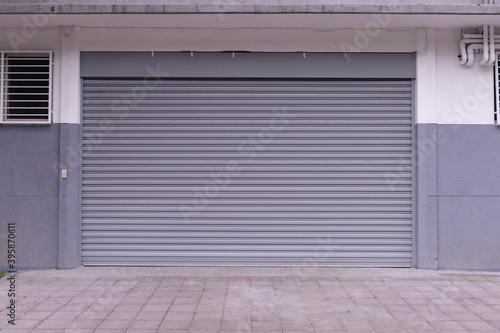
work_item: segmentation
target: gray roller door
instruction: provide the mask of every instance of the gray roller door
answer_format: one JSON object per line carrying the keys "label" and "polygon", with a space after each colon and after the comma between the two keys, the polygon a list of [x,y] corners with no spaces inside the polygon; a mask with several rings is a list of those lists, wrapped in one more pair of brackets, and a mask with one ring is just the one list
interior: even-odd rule
{"label": "gray roller door", "polygon": [[122,79],[85,79],[83,86],[83,130],[82,263],[86,265],[284,265],[383,266],[407,267],[412,265],[412,80],[340,80],[176,79],[158,81],[144,89],[144,80]]}

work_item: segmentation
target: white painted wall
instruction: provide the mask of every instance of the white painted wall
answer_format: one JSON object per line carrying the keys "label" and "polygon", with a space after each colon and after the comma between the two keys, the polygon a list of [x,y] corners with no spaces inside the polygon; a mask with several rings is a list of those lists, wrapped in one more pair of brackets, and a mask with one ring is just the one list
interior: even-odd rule
{"label": "white painted wall", "polygon": [[[460,29],[446,30],[417,28],[413,29],[388,29],[378,30],[369,28],[373,26],[384,27],[384,21],[373,18],[359,29],[272,28],[211,28],[207,29],[191,28],[101,28],[95,27],[53,28],[39,29],[35,37],[19,46],[19,49],[54,49],[54,122],[73,123],[80,123],[80,100],[79,51],[252,51],[275,52],[417,52],[417,122],[422,123],[463,124],[492,124],[494,104],[493,75],[492,68],[477,67],[477,62],[470,68],[460,66],[458,62],[458,44],[460,37]],[[22,29],[0,29],[0,49],[8,50],[13,48],[7,36],[11,33],[16,33],[22,36]]]}
{"label": "white painted wall", "polygon": [[436,75],[437,89],[437,122],[443,124],[493,124],[494,102],[494,96],[493,67],[477,66],[478,61],[482,59],[482,56],[476,56],[474,65],[470,67],[461,66],[458,61],[460,35],[460,31],[449,31],[445,30],[437,32],[437,71]]}
{"label": "white painted wall", "polygon": [[62,52],[61,63],[61,74],[60,78],[62,83],[62,89],[60,93],[61,109],[59,118],[61,123],[80,123],[81,96],[80,61],[80,51],[81,47],[80,38],[80,27],[67,26],[62,29],[61,40],[61,48]]}
{"label": "white painted wall", "polygon": [[418,31],[417,40],[417,62],[416,66],[417,72],[415,85],[416,95],[416,122],[421,123],[436,123],[437,115],[437,82],[436,78],[437,68],[437,42],[436,29],[425,29]]}
{"label": "white painted wall", "polygon": [[477,66],[478,61],[483,57],[476,57],[475,62],[472,67],[460,66],[458,57],[459,53],[460,30],[445,30],[427,29],[418,34],[417,68],[416,91],[417,98],[416,105],[418,123],[459,124],[493,124],[494,104],[494,94],[493,67]]}

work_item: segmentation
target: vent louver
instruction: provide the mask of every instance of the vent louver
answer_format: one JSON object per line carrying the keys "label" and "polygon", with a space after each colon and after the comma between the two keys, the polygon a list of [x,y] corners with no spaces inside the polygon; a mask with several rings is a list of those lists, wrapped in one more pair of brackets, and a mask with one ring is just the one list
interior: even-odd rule
{"label": "vent louver", "polygon": [[49,52],[32,52],[28,53],[12,52],[0,52],[1,62],[1,78],[0,111],[1,113],[0,122],[7,123],[50,123],[52,119],[51,104],[52,62],[52,54]]}

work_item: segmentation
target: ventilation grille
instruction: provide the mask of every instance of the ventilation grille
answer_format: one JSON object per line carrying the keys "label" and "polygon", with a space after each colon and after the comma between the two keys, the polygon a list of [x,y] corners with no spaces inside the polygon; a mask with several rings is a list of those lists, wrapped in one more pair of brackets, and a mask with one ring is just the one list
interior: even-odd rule
{"label": "ventilation grille", "polygon": [[0,122],[17,123],[50,123],[52,119],[51,104],[52,64],[52,56],[51,52],[21,53],[0,52],[1,60],[1,78],[0,111],[1,113]]}

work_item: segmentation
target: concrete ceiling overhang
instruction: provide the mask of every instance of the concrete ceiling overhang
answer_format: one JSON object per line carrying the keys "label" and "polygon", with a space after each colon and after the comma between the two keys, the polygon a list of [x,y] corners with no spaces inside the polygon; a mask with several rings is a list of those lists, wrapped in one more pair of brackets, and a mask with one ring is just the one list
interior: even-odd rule
{"label": "concrete ceiling overhang", "polygon": [[333,14],[435,14],[458,15],[491,15],[500,14],[500,5],[481,4],[483,0],[348,0],[244,0],[0,0],[0,13],[7,14],[37,14],[41,13],[72,14],[211,14],[228,13],[249,14],[253,13],[272,14],[281,14],[285,13],[304,14],[320,13]]}
{"label": "concrete ceiling overhang", "polygon": [[[500,26],[500,4],[482,4],[482,0],[440,0],[436,3],[432,0],[385,0],[383,4],[374,0],[352,0],[348,3],[344,0],[309,0],[306,5],[302,0],[117,0],[0,0],[0,27],[23,27],[31,21],[36,25],[37,21],[43,22],[43,27],[70,25],[86,27],[191,28],[307,28],[328,30],[333,29],[360,29],[377,27],[372,22],[379,22],[383,29],[407,29],[425,27],[447,29],[475,27],[486,24]],[[46,16],[35,18],[36,14]]]}
{"label": "concrete ceiling overhang", "polygon": [[103,14],[96,15],[82,14],[65,14],[49,15],[45,18],[35,18],[28,14],[0,14],[0,28],[8,28],[21,27],[39,22],[43,22],[43,28],[64,26],[131,28],[217,28],[221,29],[240,28],[256,28],[260,29],[271,28],[306,28],[323,30],[344,29],[371,29],[379,27],[383,29],[410,29],[426,27],[444,29],[475,28],[485,24],[500,26],[500,15],[455,15],[391,14],[234,14],[221,13],[217,14]]}

